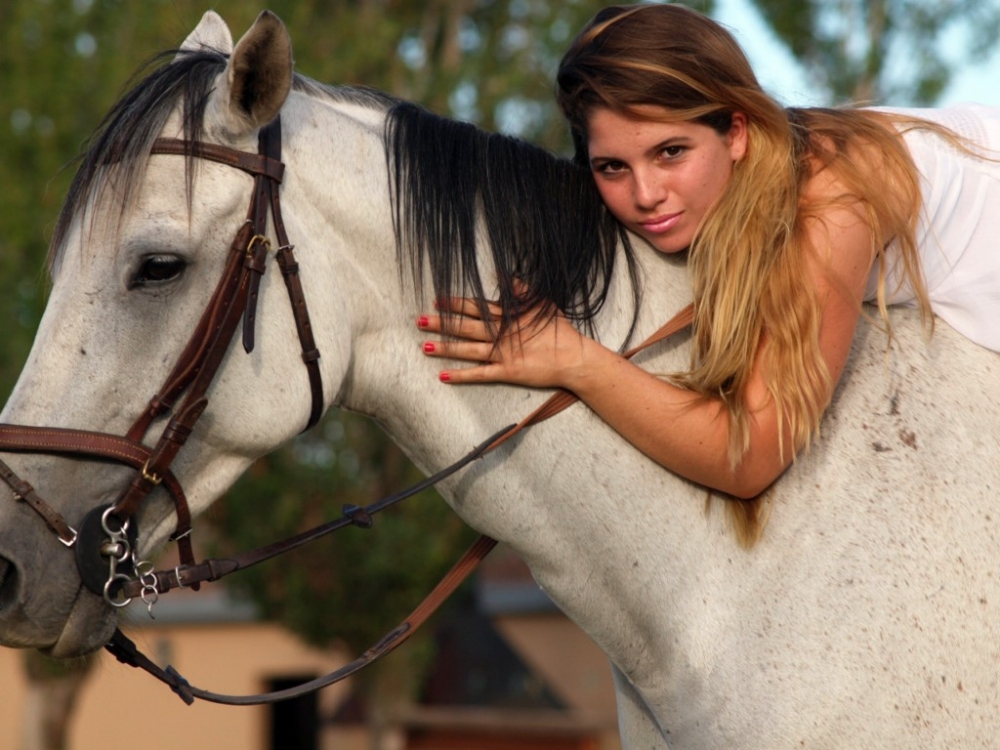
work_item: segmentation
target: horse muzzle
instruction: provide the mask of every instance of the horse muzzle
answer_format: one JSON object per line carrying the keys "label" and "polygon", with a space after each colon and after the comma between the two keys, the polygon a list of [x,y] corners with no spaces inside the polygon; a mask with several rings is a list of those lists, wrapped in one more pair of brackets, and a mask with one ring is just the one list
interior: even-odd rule
{"label": "horse muzzle", "polygon": [[66,552],[69,574],[63,586],[53,587],[44,599],[32,594],[37,590],[30,578],[31,565],[23,563],[19,556],[4,549],[0,554],[0,646],[19,648],[37,648],[56,658],[66,658],[84,655],[100,648],[113,634],[116,621],[115,614],[104,602],[101,596],[95,595],[81,586]]}
{"label": "horse muzzle", "polygon": [[[103,541],[97,544],[104,508],[91,510],[77,526],[87,532],[84,545],[76,530],[26,482],[18,480],[15,488],[0,487],[0,645],[11,647],[32,647],[63,656],[81,655],[100,647],[111,636],[116,620],[114,610],[104,602],[103,592],[113,561],[122,578],[133,571],[116,558],[101,558]],[[78,489],[70,490],[66,484],[50,486],[48,474],[41,462],[30,460],[18,470],[39,477],[48,495],[64,497],[80,494]],[[121,550],[111,550],[121,555],[125,548],[134,549],[137,536],[133,522],[126,531]],[[39,507],[49,517],[45,524],[39,518]],[[55,533],[50,521],[63,530]],[[72,479],[85,479],[77,474]],[[4,463],[5,471],[13,471]]]}

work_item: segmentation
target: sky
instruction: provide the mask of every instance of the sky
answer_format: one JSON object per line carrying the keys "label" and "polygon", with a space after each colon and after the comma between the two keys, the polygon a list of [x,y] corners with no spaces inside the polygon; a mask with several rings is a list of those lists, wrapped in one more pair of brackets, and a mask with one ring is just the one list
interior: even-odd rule
{"label": "sky", "polygon": [[[748,0],[717,0],[714,18],[729,27],[745,50],[763,87],[786,106],[801,106],[818,105],[826,103],[810,94],[810,86],[793,57],[783,47],[757,13]],[[996,82],[1000,74],[1000,43],[989,58],[972,65],[967,64],[955,71],[952,82],[936,106],[944,106],[965,102],[975,102],[992,105],[1000,105],[1000,85]],[[954,57],[960,56],[960,50],[955,49]]]}

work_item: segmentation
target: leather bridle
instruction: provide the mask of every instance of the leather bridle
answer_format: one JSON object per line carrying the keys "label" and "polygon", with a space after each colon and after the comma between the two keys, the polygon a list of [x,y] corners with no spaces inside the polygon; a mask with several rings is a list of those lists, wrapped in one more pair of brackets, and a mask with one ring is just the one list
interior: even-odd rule
{"label": "leather bridle", "polygon": [[[278,191],[283,175],[280,119],[260,130],[257,154],[203,142],[161,138],[154,141],[149,155],[178,155],[209,160],[242,170],[254,177],[254,189],[246,219],[233,239],[223,274],[193,333],[168,377],[124,436],[77,429],[0,424],[0,452],[36,453],[114,462],[135,470],[130,483],[113,504],[90,510],[77,529],[0,459],[0,479],[10,487],[17,501],[23,502],[38,514],[66,547],[74,548],[82,583],[114,607],[124,607],[138,595],[151,611],[159,595],[175,588],[193,588],[276,556],[348,525],[371,528],[373,515],[437,483],[502,444],[528,426],[552,416],[578,400],[572,393],[560,391],[516,425],[505,427],[450,466],[410,488],[365,507],[344,505],[342,518],[265,547],[221,560],[195,561],[191,543],[191,517],[184,491],[170,468],[208,403],[207,393],[242,320],[242,345],[248,353],[253,350],[258,292],[271,245],[266,232],[269,213],[279,247],[274,253],[288,292],[311,392],[311,407],[306,430],[321,418],[324,402],[319,359],[295,257],[282,220]],[[361,657],[329,675],[287,690],[253,696],[227,696],[195,688],[170,667],[162,669],[146,657],[117,629],[107,647],[121,662],[142,668],[167,684],[190,705],[195,698],[238,706],[274,702],[311,692],[341,680],[395,649],[423,623],[475,568],[497,542],[482,535],[416,610]],[[152,564],[137,559],[137,531],[134,517],[143,501],[161,485],[172,499],[177,519],[171,539],[178,544],[180,564],[171,570],[154,571]],[[630,356],[688,326],[693,315],[690,305],[626,356]],[[154,422],[167,414],[171,415],[153,449],[141,442]]]}
{"label": "leather bridle", "polygon": [[[133,518],[142,503],[157,486],[162,486],[172,498],[177,519],[172,539],[178,544],[181,567],[195,565],[190,538],[191,516],[183,489],[170,468],[207,405],[207,393],[242,318],[244,350],[253,351],[258,290],[271,244],[266,233],[269,212],[279,246],[275,255],[288,292],[311,388],[311,409],[307,427],[317,423],[324,407],[319,358],[294,255],[283,225],[278,189],[282,176],[280,119],[260,131],[257,155],[213,144],[172,139],[156,139],[149,154],[182,155],[215,161],[242,170],[254,177],[254,189],[246,219],[233,239],[223,274],[193,333],[168,377],[124,436],[74,429],[0,424],[0,451],[42,453],[116,462],[137,470],[114,504],[97,509],[86,516],[77,532],[4,464],[0,465],[0,476],[14,491],[16,496],[38,512],[66,545],[77,547],[78,566],[85,585],[114,606],[125,606],[116,596],[134,566],[124,553],[132,545],[127,534],[135,535]],[[120,545],[111,556],[111,575],[101,581],[100,564],[95,572],[91,564],[100,557],[84,543],[108,534]],[[141,442],[154,421],[169,413],[170,418],[152,450]],[[198,585],[176,580],[175,585]]]}

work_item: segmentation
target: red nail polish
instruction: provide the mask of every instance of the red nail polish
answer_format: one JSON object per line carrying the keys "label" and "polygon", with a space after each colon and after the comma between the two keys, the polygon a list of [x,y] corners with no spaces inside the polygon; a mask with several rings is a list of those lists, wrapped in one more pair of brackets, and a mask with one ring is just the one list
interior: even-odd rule
{"label": "red nail polish", "polygon": [[439,376],[440,381],[446,383],[450,381],[450,377],[449,373],[445,372],[441,372]]}
{"label": "red nail polish", "polygon": [[419,316],[417,323],[418,327],[423,328],[428,327],[429,323],[429,318],[426,316]]}
{"label": "red nail polish", "polygon": [[426,353],[431,353],[435,352],[436,348],[434,342],[425,342],[423,345],[423,351]]}

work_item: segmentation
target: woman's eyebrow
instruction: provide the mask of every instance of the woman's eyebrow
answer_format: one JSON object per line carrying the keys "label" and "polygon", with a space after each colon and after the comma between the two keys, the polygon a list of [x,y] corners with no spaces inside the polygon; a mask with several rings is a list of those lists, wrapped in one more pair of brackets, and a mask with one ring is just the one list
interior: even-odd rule
{"label": "woman's eyebrow", "polygon": [[648,155],[656,153],[667,147],[682,145],[689,145],[692,140],[690,136],[686,135],[674,135],[664,139],[653,145],[645,152]]}
{"label": "woman's eyebrow", "polygon": [[[692,141],[691,136],[684,134],[672,135],[653,144],[644,150],[643,154],[647,156],[656,153],[666,147],[678,145],[689,145]],[[613,153],[608,155],[596,154],[589,157],[590,162],[603,161],[628,161],[620,156],[613,155]]]}

